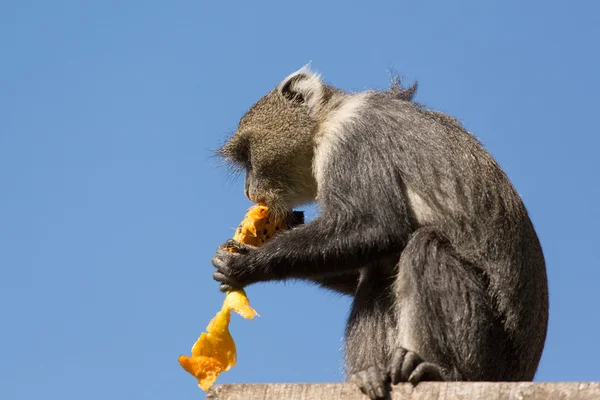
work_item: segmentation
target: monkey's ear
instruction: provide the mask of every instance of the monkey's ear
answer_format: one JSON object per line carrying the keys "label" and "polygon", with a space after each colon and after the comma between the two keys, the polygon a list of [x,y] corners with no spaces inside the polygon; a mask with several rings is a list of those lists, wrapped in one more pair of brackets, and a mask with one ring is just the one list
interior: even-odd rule
{"label": "monkey's ear", "polygon": [[324,96],[324,85],[321,79],[320,75],[316,74],[309,69],[310,63],[285,78],[278,86],[278,90],[283,97],[289,101],[298,103],[307,106],[311,114],[316,113],[322,104]]}

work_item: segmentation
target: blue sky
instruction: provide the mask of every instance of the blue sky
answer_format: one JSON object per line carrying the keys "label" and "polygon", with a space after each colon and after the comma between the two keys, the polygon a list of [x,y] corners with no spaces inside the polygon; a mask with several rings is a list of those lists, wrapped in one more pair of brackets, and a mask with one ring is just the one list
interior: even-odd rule
{"label": "blue sky", "polygon": [[[591,1],[500,1],[425,2],[387,1],[358,5],[342,2],[61,1],[13,1],[0,3],[0,399],[48,399],[205,398],[195,381],[177,363],[219,308],[223,297],[213,279],[210,261],[216,247],[228,239],[250,205],[243,195],[243,181],[230,179],[211,154],[251,104],[283,78],[309,61],[329,82],[349,91],[387,87],[389,67],[420,83],[417,101],[459,117],[501,163],[524,199],[545,248],[550,283],[551,317],[546,349],[536,379],[542,381],[600,380],[600,338],[598,235],[598,138],[600,5]],[[341,343],[349,300],[301,283],[255,285],[247,293],[262,318],[251,321],[233,318],[231,330],[238,345],[239,365],[219,378],[219,382],[305,382],[340,381]]]}

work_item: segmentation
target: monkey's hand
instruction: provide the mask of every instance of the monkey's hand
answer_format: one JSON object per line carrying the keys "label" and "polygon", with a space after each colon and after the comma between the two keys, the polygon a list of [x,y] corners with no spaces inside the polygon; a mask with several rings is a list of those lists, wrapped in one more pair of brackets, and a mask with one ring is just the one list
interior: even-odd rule
{"label": "monkey's hand", "polygon": [[[213,278],[220,283],[220,291],[225,292],[236,289],[240,289],[250,284],[260,281],[261,279],[258,268],[256,266],[254,261],[257,248],[253,246],[247,245],[231,239],[218,248],[215,255],[212,260],[213,265],[217,270],[213,273]],[[232,253],[229,249],[236,250]]]}

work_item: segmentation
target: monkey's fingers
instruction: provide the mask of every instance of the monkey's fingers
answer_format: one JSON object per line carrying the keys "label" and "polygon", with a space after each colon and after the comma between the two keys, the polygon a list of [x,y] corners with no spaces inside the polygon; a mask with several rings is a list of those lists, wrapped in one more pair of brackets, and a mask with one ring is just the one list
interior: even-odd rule
{"label": "monkey's fingers", "polygon": [[402,366],[407,352],[404,348],[398,348],[394,353],[392,357],[389,368],[391,382],[393,385],[397,384],[401,382],[406,382],[411,371],[407,375],[403,374]]}
{"label": "monkey's fingers", "polygon": [[242,289],[244,286],[234,279],[229,277],[220,271],[216,270],[213,275],[213,279],[222,284],[220,286],[220,291],[226,292],[237,289]]}
{"label": "monkey's fingers", "polygon": [[392,359],[392,365],[390,369],[391,373],[390,373],[393,385],[402,382],[408,382],[411,375],[415,370],[423,361],[421,357],[416,353],[402,348],[396,350]]}
{"label": "monkey's fingers", "polygon": [[434,381],[443,380],[440,366],[432,363],[426,362],[416,353],[399,347],[393,354],[389,369],[390,373],[391,383],[395,385],[402,382],[409,382],[416,384],[422,381]]}
{"label": "monkey's fingers", "polygon": [[213,273],[213,279],[219,282],[230,286],[235,287],[241,288],[242,286],[238,281],[231,277],[231,267],[230,269],[231,258],[234,257],[239,256],[232,253],[223,248],[218,249],[216,255],[213,257],[212,262],[213,266],[218,270]]}
{"label": "monkey's fingers", "polygon": [[238,253],[233,253],[229,251],[225,246],[220,246],[217,250],[214,256],[211,261],[214,267],[226,273],[230,271],[230,264],[242,254]]}
{"label": "monkey's fingers", "polygon": [[376,366],[372,366],[367,369],[357,372],[350,377],[350,380],[358,385],[361,391],[368,396],[372,400],[378,400],[387,399],[389,391],[388,380],[383,369]]}
{"label": "monkey's fingers", "polygon": [[435,364],[427,362],[423,362],[417,366],[408,379],[409,382],[415,385],[422,381],[443,381],[441,370],[439,366]]}
{"label": "monkey's fingers", "polygon": [[231,291],[237,290],[240,288],[229,285],[230,284],[221,283],[219,290],[224,293],[227,293]]}
{"label": "monkey's fingers", "polygon": [[423,361],[420,356],[415,353],[411,351],[407,351],[404,358],[401,369],[401,382],[408,382],[412,374],[416,369]]}
{"label": "monkey's fingers", "polygon": [[231,249],[240,254],[245,254],[256,247],[245,244],[233,239],[229,239],[221,246],[222,248]]}

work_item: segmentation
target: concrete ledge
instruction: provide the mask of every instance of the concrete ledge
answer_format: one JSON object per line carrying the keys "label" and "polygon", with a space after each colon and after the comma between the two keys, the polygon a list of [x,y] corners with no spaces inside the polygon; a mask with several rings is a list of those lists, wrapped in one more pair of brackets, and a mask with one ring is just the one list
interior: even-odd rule
{"label": "concrete ledge", "polygon": [[[514,400],[600,400],[600,382],[537,383],[527,382],[425,382],[414,387],[409,384],[403,384],[393,387],[391,400]],[[320,383],[316,384],[246,384],[216,385],[208,391],[207,400],[339,400],[363,400],[367,399],[354,384],[344,383]]]}

